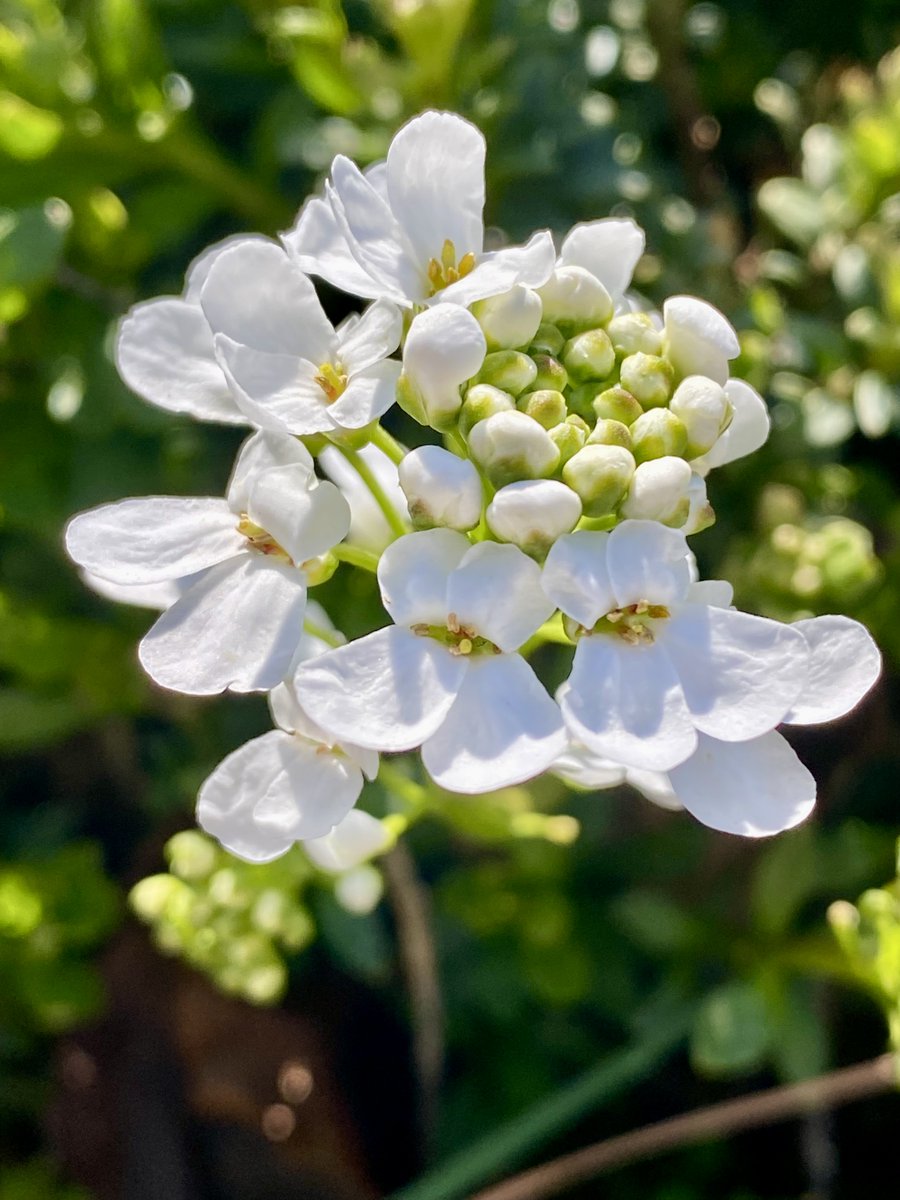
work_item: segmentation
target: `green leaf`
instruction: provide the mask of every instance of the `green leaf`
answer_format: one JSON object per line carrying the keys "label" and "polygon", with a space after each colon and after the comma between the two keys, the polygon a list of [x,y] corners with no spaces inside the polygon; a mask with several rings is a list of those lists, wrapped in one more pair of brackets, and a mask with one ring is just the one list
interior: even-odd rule
{"label": "green leaf", "polygon": [[0,289],[17,288],[31,290],[53,277],[61,257],[70,220],[69,207],[58,200],[44,205],[15,210],[0,208]]}
{"label": "green leaf", "polygon": [[821,199],[812,189],[798,179],[784,177],[767,180],[758,192],[758,202],[763,212],[778,229],[792,240],[805,247],[810,245],[825,227],[825,214]]}
{"label": "green leaf", "polygon": [[714,1076],[727,1076],[748,1073],[763,1064],[769,1050],[772,1033],[765,999],[751,983],[733,980],[708,995],[701,1007],[692,1033],[690,1051],[694,1067],[701,1073]]}
{"label": "green leaf", "polygon": [[93,714],[82,711],[73,698],[43,697],[9,688],[1,688],[0,693],[0,750],[8,752],[29,750],[37,746],[50,744],[63,738],[89,721]]}

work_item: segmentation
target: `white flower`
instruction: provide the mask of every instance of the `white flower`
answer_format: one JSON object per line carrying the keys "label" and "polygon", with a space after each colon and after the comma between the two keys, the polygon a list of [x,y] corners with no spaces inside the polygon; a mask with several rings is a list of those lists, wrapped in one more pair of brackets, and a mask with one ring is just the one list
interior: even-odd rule
{"label": "white flower", "polygon": [[316,839],[307,849],[313,859],[337,860],[342,855],[352,862],[360,848],[360,840],[372,846],[371,832],[365,821],[351,820],[354,805],[362,789],[364,775],[372,780],[378,772],[378,754],[346,742],[336,742],[305,715],[289,686],[282,684],[271,692],[269,705],[278,728],[246,743],[223,760],[201,786],[197,804],[197,820],[202,828],[238,857],[254,862],[268,862],[286,853],[295,842]]}
{"label": "white flower", "polygon": [[382,751],[399,752],[422,746],[422,762],[438,785],[460,792],[478,793],[520,782],[543,771],[566,744],[559,711],[517,650],[554,610],[540,588],[540,568],[516,547],[485,542],[472,546],[462,534],[444,528],[405,535],[386,549],[377,569],[384,604],[396,623],[302,665],[294,678],[299,701],[330,733]]}
{"label": "white flower", "polygon": [[621,305],[632,278],[634,270],[644,251],[645,237],[643,230],[631,219],[606,218],[575,225],[564,239],[557,264],[560,269],[576,268],[587,272],[601,283],[617,308]]}
{"label": "white flower", "polygon": [[724,386],[725,394],[732,407],[732,419],[730,424],[707,453],[691,462],[693,470],[704,476],[713,468],[724,465],[752,453],[765,443],[770,429],[770,420],[765,402],[753,388],[743,380],[731,379]]}
{"label": "white flower", "polygon": [[638,465],[629,484],[628,492],[621,506],[621,515],[626,518],[647,519],[678,527],[683,527],[690,515],[691,504],[690,487],[694,476],[688,463],[679,457],[664,456]]}
{"label": "white flower", "polygon": [[802,633],[773,621],[721,607],[721,582],[691,584],[687,546],[683,534],[652,522],[628,520],[608,534],[583,530],[559,539],[548,556],[542,582],[549,597],[585,631],[578,639],[573,668],[560,706],[573,737],[597,753],[628,766],[664,771],[689,758],[697,745],[698,731],[729,741],[744,741],[769,731],[783,719],[805,684],[809,651]]}
{"label": "white flower", "polygon": [[529,554],[543,557],[558,537],[572,531],[582,514],[582,504],[578,495],[564,483],[552,480],[527,480],[509,484],[496,492],[486,512],[487,523],[494,534],[503,541],[513,543]]}
{"label": "white flower", "polygon": [[387,301],[374,304],[360,317],[351,317],[336,331],[324,313],[311,280],[301,272],[279,245],[261,239],[244,241],[224,249],[212,263],[200,293],[202,309],[214,337],[216,353],[242,411],[258,427],[300,435],[362,428],[379,417],[394,403],[400,364],[388,357],[398,347],[402,329],[401,311]]}
{"label": "white flower", "polygon": [[481,519],[483,495],[481,480],[471,460],[460,458],[439,446],[427,445],[411,451],[399,465],[399,482],[407,501],[409,514],[417,528],[441,526],[465,532],[475,527]]}
{"label": "white flower", "polygon": [[[378,554],[397,536],[370,490],[356,470],[335,446],[327,446],[318,456],[318,462],[324,472],[340,489],[350,507],[351,521],[346,541]],[[400,486],[397,465],[378,447],[370,442],[356,452],[371,472],[398,518],[406,521],[406,499]]]}
{"label": "white flower", "polygon": [[66,532],[67,551],[78,564],[113,584],[131,586],[182,580],[195,575],[180,597],[165,611],[141,642],[140,660],[150,676],[162,686],[191,694],[211,694],[230,688],[239,692],[271,689],[284,678],[301,637],[306,597],[305,563],[325,553],[346,534],[351,519],[347,503],[333,484],[317,481],[309,454],[297,440],[259,433],[247,440],[237,460],[226,499],[203,497],[145,497],[104,505],[71,519]]}
{"label": "white flower", "polygon": [[315,865],[325,872],[336,873],[350,871],[383,852],[392,844],[393,838],[383,823],[362,810],[355,808],[324,837],[304,841],[304,850]]}
{"label": "white flower", "polygon": [[406,307],[444,301],[464,305],[508,290],[518,283],[533,287],[545,282],[553,266],[554,250],[549,233],[536,233],[526,246],[483,253],[483,228],[485,139],[472,124],[451,113],[427,112],[407,123],[392,140],[386,162],[363,173],[343,155],[335,157],[324,199],[311,199],[304,207],[294,228],[282,239],[303,270],[318,275],[353,295],[388,299]]}
{"label": "white flower", "polygon": [[534,291],[519,284],[510,290],[472,304],[472,311],[483,331],[490,350],[517,349],[528,345],[536,333],[543,318],[541,298]]}
{"label": "white flower", "polygon": [[478,322],[467,310],[453,306],[440,306],[417,315],[413,321],[404,344],[403,357],[403,377],[414,390],[416,400],[422,411],[411,413],[416,419],[439,428],[454,419],[462,404],[459,387],[480,370],[486,354],[486,341]]}
{"label": "white flower", "polygon": [[[668,776],[664,773],[621,766],[602,756],[596,754],[580,743],[572,741],[563,753],[552,764],[552,772],[574,787],[587,790],[611,789],[626,784],[633,787],[658,806],[671,811],[683,810],[683,806],[675,794]],[[556,694],[558,702],[564,693],[566,685]]]}
{"label": "white flower", "polygon": [[723,386],[730,376],[728,362],[740,353],[740,346],[734,329],[722,313],[706,302],[691,296],[674,296],[666,300],[663,307],[665,353],[680,377],[703,375]]}

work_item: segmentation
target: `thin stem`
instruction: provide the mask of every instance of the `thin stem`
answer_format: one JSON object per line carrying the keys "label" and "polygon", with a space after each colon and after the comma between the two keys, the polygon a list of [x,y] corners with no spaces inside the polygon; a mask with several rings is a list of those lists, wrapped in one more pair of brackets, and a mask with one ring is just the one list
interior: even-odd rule
{"label": "thin stem", "polygon": [[617,1167],[688,1145],[722,1138],[744,1130],[824,1110],[887,1091],[898,1085],[898,1059],[892,1054],[887,1054],[862,1064],[829,1073],[800,1083],[775,1088],[705,1107],[595,1144],[522,1173],[476,1194],[471,1200],[541,1200]]}
{"label": "thin stem", "polygon": [[364,459],[354,449],[335,441],[335,446],[357,473],[381,511],[395,537],[400,537],[408,532],[407,525],[390,500],[376,476]]}
{"label": "thin stem", "polygon": [[405,456],[406,452],[403,446],[386,430],[377,422],[371,432],[370,440],[375,445],[395,464],[399,464]]}
{"label": "thin stem", "polygon": [[376,572],[379,560],[377,555],[360,547],[344,542],[333,547],[331,553],[341,562],[345,562],[372,573]]}
{"label": "thin stem", "polygon": [[382,756],[379,771],[379,778],[389,791],[398,797],[407,806],[407,812],[403,814],[406,828],[428,807],[430,793],[428,788],[412,779]]}
{"label": "thin stem", "polygon": [[340,635],[333,630],[328,629],[312,620],[306,617],[303,624],[304,632],[333,648],[337,648],[344,644],[344,642]]}

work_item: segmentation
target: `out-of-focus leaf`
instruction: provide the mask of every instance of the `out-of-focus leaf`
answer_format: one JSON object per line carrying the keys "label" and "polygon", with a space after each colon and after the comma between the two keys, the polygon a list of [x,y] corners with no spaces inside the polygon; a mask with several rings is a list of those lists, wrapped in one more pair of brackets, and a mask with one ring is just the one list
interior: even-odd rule
{"label": "out-of-focus leaf", "polygon": [[765,1060],[771,1041],[771,1028],[765,1000],[757,988],[748,982],[732,981],[720,987],[706,997],[699,1011],[691,1037],[691,1059],[696,1069],[707,1075],[737,1075],[747,1073],[759,1067]]}
{"label": "out-of-focus leaf", "polygon": [[795,242],[805,247],[810,245],[820,233],[825,223],[825,217],[821,199],[811,188],[798,179],[785,177],[767,180],[758,192],[758,203],[768,219],[782,232]]}
{"label": "out-of-focus leaf", "polygon": [[53,111],[38,107],[9,91],[0,91],[0,150],[14,159],[29,161],[40,159],[50,154],[60,140],[64,130],[64,124],[61,117]]}
{"label": "out-of-focus leaf", "polygon": [[51,278],[60,260],[71,215],[67,205],[60,201],[51,201],[46,204],[18,210],[0,209],[0,288],[16,288],[31,289]]}

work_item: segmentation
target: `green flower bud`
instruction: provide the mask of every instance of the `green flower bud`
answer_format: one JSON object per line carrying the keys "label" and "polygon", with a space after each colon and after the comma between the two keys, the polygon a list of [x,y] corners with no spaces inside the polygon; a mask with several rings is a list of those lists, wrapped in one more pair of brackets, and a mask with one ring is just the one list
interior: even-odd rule
{"label": "green flower bud", "polygon": [[498,488],[515,481],[550,476],[559,464],[559,451],[547,431],[536,420],[524,413],[514,411],[497,413],[474,426],[469,436],[469,448],[473,459],[482,467],[492,484]]}
{"label": "green flower bud", "polygon": [[511,350],[501,350],[487,355],[477,377],[477,382],[486,383],[517,396],[533,384],[537,375],[537,366],[529,356],[519,351]]}
{"label": "green flower bud", "polygon": [[464,436],[468,436],[469,431],[480,421],[484,420],[498,412],[514,411],[516,406],[514,398],[508,393],[488,384],[476,384],[469,388],[459,414],[459,427]]}
{"label": "green flower bud", "polygon": [[690,466],[682,458],[667,456],[639,464],[630,483],[627,495],[621,507],[621,516],[628,518],[653,520],[674,528],[683,527],[690,513],[690,486],[693,478]]}
{"label": "green flower bud", "polygon": [[538,328],[528,351],[533,354],[544,354],[558,357],[565,343],[565,338],[556,326],[543,321]]}
{"label": "green flower bud", "polygon": [[679,384],[669,404],[669,410],[681,420],[687,431],[687,444],[684,456],[691,459],[701,456],[711,449],[730,423],[733,413],[733,408],[723,388],[712,380],[704,376],[694,375],[686,378]]}
{"label": "green flower bud", "polygon": [[666,408],[654,408],[642,414],[630,427],[634,456],[638,463],[666,456],[682,456],[687,444],[687,432],[681,421]]}
{"label": "green flower bud", "polygon": [[642,414],[643,410],[638,400],[622,386],[614,386],[603,391],[593,399],[592,406],[593,412],[598,420],[613,420],[621,422],[626,425],[630,425]]}
{"label": "green flower bud", "polygon": [[637,351],[622,361],[620,376],[622,386],[632,393],[640,402],[645,409],[665,405],[672,393],[674,382],[674,371],[667,359]]}
{"label": "green flower bud", "polygon": [[567,342],[563,352],[563,362],[572,380],[580,384],[590,380],[602,380],[607,378],[614,369],[616,362],[615,351],[607,333],[602,329],[593,329],[578,334]]}
{"label": "green flower bud", "polygon": [[599,517],[613,512],[625,496],[636,466],[634,456],[622,446],[586,445],[565,464],[562,473],[563,480],[581,497],[585,514],[589,517]]}
{"label": "green flower bud", "polygon": [[564,464],[585,445],[589,432],[589,427],[581,418],[573,414],[566,418],[566,420],[549,430],[549,434],[560,453],[560,463]]}
{"label": "green flower bud", "polygon": [[621,422],[614,420],[599,420],[587,439],[587,444],[619,445],[631,451],[632,447],[632,441],[628,426]]}
{"label": "green flower bud", "polygon": [[501,489],[496,493],[486,511],[487,524],[497,538],[517,545],[528,554],[542,560],[557,538],[572,531],[582,514],[582,504],[576,493],[560,481],[543,479],[517,482]]}
{"label": "green flower bud", "polygon": [[639,352],[652,355],[660,355],[663,339],[661,331],[656,329],[649,314],[641,312],[622,313],[613,318],[608,327],[609,336],[620,358]]}
{"label": "green flower bud", "polygon": [[550,429],[566,419],[568,409],[562,391],[545,389],[528,392],[518,398],[517,408],[539,422],[546,429]]}
{"label": "green flower bud", "polygon": [[533,359],[537,369],[537,374],[534,381],[530,386],[530,390],[550,390],[563,391],[569,383],[569,377],[565,367],[554,356],[547,354],[537,354]]}
{"label": "green flower bud", "polygon": [[470,309],[481,327],[486,339],[488,350],[515,349],[529,344],[539,327],[542,315],[542,304],[536,292],[521,285],[516,285],[508,291],[473,303]]}
{"label": "green flower bud", "polygon": [[339,561],[331,551],[326,551],[325,553],[303,563],[303,567],[308,587],[318,586],[326,582],[333,576],[339,565]]}

